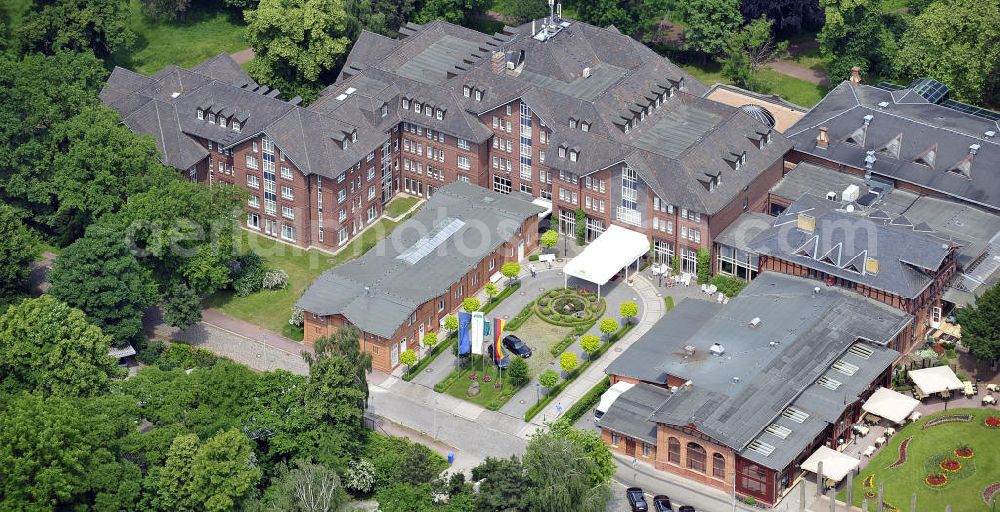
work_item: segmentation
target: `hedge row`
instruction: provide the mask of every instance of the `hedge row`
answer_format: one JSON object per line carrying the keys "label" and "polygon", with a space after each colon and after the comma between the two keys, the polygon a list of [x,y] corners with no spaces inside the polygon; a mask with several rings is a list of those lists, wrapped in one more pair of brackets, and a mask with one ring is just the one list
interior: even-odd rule
{"label": "hedge row", "polygon": [[571,424],[575,424],[581,417],[597,405],[601,397],[611,386],[610,379],[606,377],[596,384],[575,403],[567,410],[563,418]]}
{"label": "hedge row", "polygon": [[533,315],[534,311],[533,312],[534,301],[531,301],[516,315],[511,320],[506,323],[505,328],[506,331],[513,331],[517,329]]}

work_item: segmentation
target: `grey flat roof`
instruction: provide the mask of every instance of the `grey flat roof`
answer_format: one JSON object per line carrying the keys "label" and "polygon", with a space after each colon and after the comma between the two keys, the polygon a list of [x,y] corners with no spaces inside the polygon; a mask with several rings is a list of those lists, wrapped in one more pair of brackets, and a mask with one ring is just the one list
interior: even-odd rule
{"label": "grey flat roof", "polygon": [[715,243],[732,247],[747,252],[752,252],[749,246],[749,242],[756,236],[763,231],[771,227],[774,217],[763,213],[747,211],[743,213],[714,239]]}
{"label": "grey flat roof", "polygon": [[868,192],[868,188],[863,178],[836,170],[806,162],[802,162],[789,172],[776,184],[771,188],[771,193],[782,197],[790,201],[794,201],[806,193],[825,198],[828,192],[836,192],[839,198],[845,189],[850,185],[857,185],[860,189],[860,196]]}
{"label": "grey flat roof", "polygon": [[651,444],[656,444],[656,423],[649,421],[649,413],[670,396],[670,392],[662,388],[646,384],[638,384],[619,396],[598,422],[599,426],[627,436],[635,438]]}
{"label": "grey flat roof", "polygon": [[552,76],[548,76],[530,71],[523,71],[519,77],[533,84],[546,89],[568,95],[582,100],[591,101],[602,93],[613,84],[625,76],[628,70],[605,62],[600,62],[590,67],[590,75],[587,79],[581,75],[568,82]]}
{"label": "grey flat roof", "polygon": [[[737,450],[745,450],[771,423],[782,422],[782,412],[792,404],[820,423],[796,422],[789,429],[799,434],[774,445],[774,451],[766,456],[752,450],[746,458],[758,457],[765,466],[780,470],[806,447],[825,426],[829,417],[855,401],[874,376],[885,370],[900,354],[884,346],[911,321],[910,315],[844,289],[826,288],[815,294],[813,280],[764,271],[741,294],[722,307],[706,301],[685,300],[656,324],[619,359],[637,366],[655,366],[657,370],[692,382],[691,390],[679,389],[651,411],[648,420],[675,426],[694,424],[699,431]],[[830,394],[812,388],[822,376],[839,380],[841,385]],[[685,308],[716,312],[691,330],[692,312]],[[839,374],[840,360],[858,368],[853,375]],[[657,365],[648,340],[655,339],[662,352]],[[630,370],[612,364],[607,372],[627,375]],[[725,349],[721,356],[712,355],[709,348],[717,342]],[[647,360],[624,357],[636,348]],[[868,354],[867,359],[852,356],[855,351]],[[761,319],[755,328],[749,323],[755,318]],[[693,355],[684,350],[688,345],[694,348]],[[636,375],[643,370],[631,370]]]}
{"label": "grey flat roof", "polygon": [[687,105],[678,105],[669,116],[664,116],[653,125],[642,130],[634,143],[637,147],[673,158],[677,158],[697,141],[703,137],[719,123],[721,117],[714,113]]}
{"label": "grey flat roof", "polygon": [[[441,295],[462,276],[513,236],[527,218],[542,212],[543,208],[531,203],[531,197],[520,193],[504,195],[468,183],[456,182],[438,189],[418,213],[395,230],[361,257],[331,269],[320,275],[298,301],[298,306],[311,313],[322,315],[341,314],[364,331],[386,338],[391,337],[402,323],[423,303]],[[464,222],[448,236],[436,242],[428,253],[420,258],[405,258],[415,246],[427,244],[428,236],[444,223],[460,218]]]}

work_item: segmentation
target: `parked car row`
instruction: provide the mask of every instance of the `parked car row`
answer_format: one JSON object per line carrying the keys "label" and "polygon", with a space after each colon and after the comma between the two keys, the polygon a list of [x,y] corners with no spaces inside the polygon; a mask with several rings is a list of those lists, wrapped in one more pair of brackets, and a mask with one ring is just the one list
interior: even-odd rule
{"label": "parked car row", "polygon": [[[657,495],[652,498],[652,509],[650,509],[645,497],[645,493],[642,488],[636,487],[631,487],[626,489],[626,496],[632,512],[675,512],[669,497],[665,495]],[[687,504],[676,509],[676,512],[696,512],[695,508]]]}

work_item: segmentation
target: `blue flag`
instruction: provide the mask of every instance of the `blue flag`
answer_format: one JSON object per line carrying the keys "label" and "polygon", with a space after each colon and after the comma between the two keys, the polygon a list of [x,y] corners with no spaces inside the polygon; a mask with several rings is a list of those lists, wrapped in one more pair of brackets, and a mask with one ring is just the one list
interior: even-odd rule
{"label": "blue flag", "polygon": [[458,330],[459,336],[459,345],[458,354],[463,355],[471,353],[471,345],[470,328],[472,316],[469,313],[463,312],[458,313],[459,326]]}

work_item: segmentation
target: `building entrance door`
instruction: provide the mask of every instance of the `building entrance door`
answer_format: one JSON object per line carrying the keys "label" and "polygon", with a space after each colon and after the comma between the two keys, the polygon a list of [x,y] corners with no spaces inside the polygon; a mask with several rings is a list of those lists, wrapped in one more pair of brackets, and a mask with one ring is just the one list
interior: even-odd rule
{"label": "building entrance door", "polygon": [[517,251],[517,260],[520,261],[524,259],[524,255],[525,251],[524,241],[523,240],[519,242],[519,243]]}
{"label": "building entrance door", "polygon": [[626,438],[626,455],[629,456],[634,457],[636,453],[636,444],[635,440],[630,438]]}

